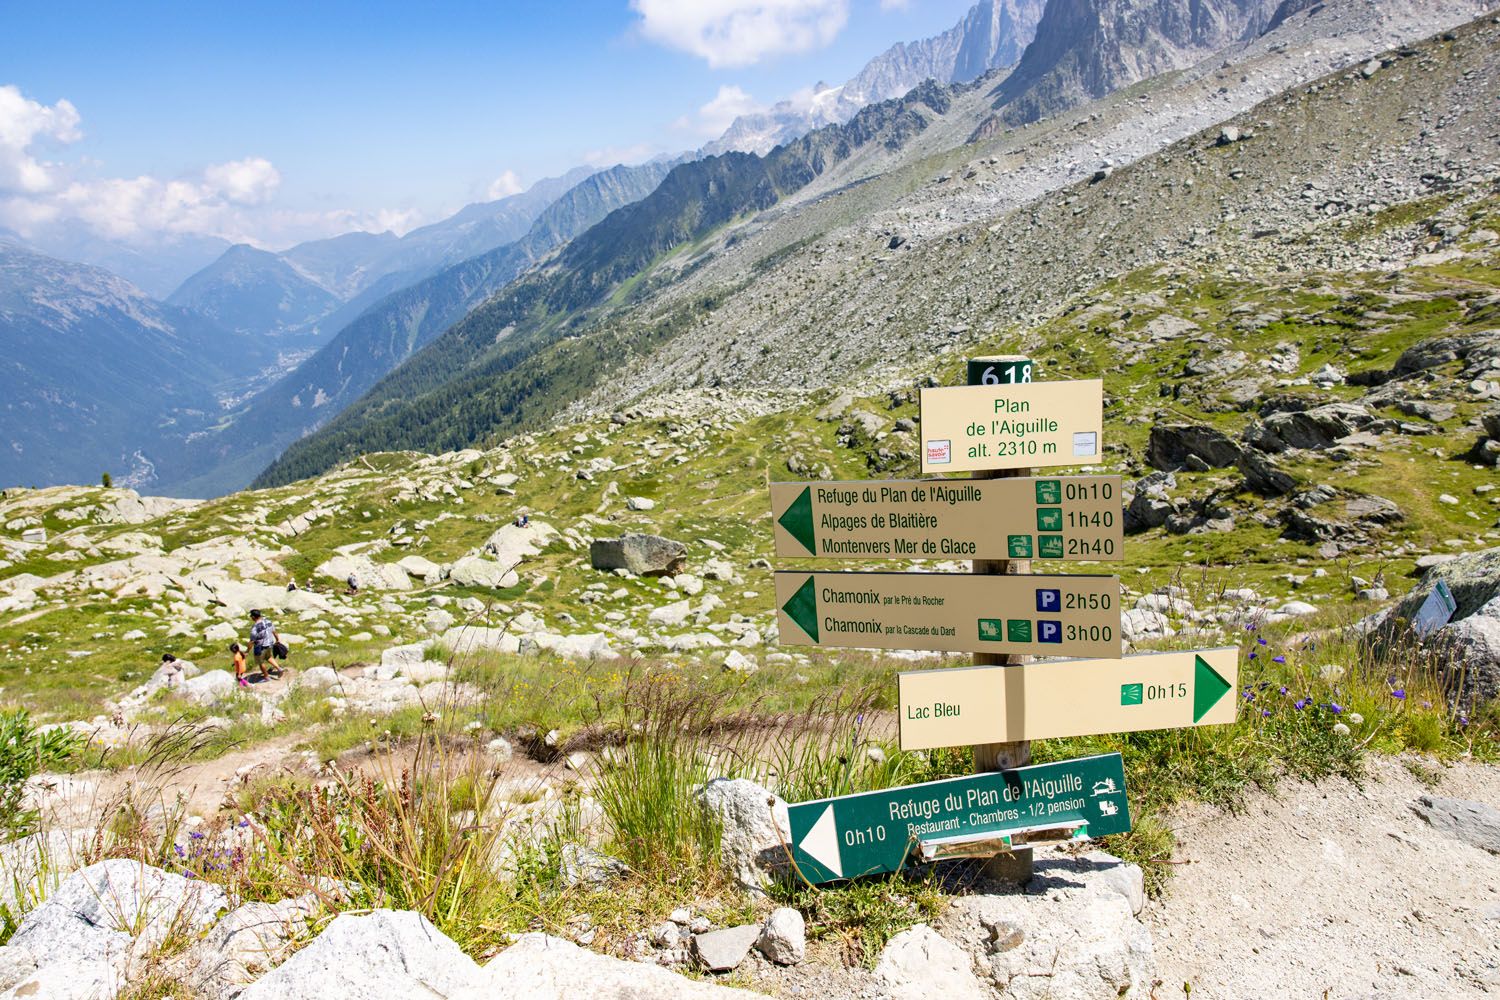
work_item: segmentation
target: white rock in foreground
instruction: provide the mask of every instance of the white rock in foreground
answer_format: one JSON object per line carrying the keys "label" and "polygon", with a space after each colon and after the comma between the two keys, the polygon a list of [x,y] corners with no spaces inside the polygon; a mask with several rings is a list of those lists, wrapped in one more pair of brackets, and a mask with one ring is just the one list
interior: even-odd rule
{"label": "white rock in foreground", "polygon": [[968,954],[924,923],[895,935],[887,944],[875,969],[875,976],[888,991],[892,1000],[989,1000],[991,995],[974,974]]}
{"label": "white rock in foreground", "polygon": [[565,940],[538,933],[524,934],[509,948],[484,967],[482,982],[451,996],[448,1000],[619,1000],[764,1000],[764,995],[692,980],[660,967],[616,959],[589,951]]}
{"label": "white rock in foreground", "polygon": [[389,998],[450,998],[482,982],[481,970],[461,949],[421,915],[410,911],[375,910],[364,916],[341,914],[312,942],[240,994],[240,1000],[382,1000]]}
{"label": "white rock in foreground", "polygon": [[191,880],[133,861],[117,859],[94,864],[73,874],[47,900],[27,914],[5,948],[0,948],[0,990],[12,990],[0,996],[49,998],[67,1000],[112,996],[120,987],[128,965],[159,947],[174,933],[192,934],[211,923],[229,902],[219,887]]}
{"label": "white rock in foreground", "polygon": [[696,794],[699,803],[721,820],[723,831],[721,850],[724,862],[742,887],[757,892],[764,888],[767,871],[786,864],[784,844],[791,842],[786,802],[762,786],[750,780],[717,778],[705,784]]}

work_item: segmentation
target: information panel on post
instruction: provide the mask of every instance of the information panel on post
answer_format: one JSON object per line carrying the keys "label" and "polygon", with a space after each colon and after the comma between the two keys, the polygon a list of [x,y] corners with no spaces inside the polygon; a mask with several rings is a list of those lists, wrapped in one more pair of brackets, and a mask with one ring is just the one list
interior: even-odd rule
{"label": "information panel on post", "polygon": [[985,576],[927,573],[833,572],[776,572],[775,579],[779,640],[782,644],[854,648],[914,649],[959,652],[1018,652],[1049,656],[1121,657],[1120,583],[1116,577],[1088,575]]}
{"label": "information panel on post", "polygon": [[1057,738],[1234,723],[1239,699],[1232,695],[1238,683],[1238,648],[1227,647],[1204,650],[1142,654],[1113,659],[1062,660],[1014,666],[980,666],[909,671],[897,675],[900,747],[908,751],[996,742]]}
{"label": "information panel on post", "polygon": [[926,388],[921,390],[921,472],[925,474],[1037,467],[1096,464],[1102,459],[1103,380],[1082,380]]}
{"label": "information panel on post", "polygon": [[1123,518],[1121,514],[1121,477],[1113,475],[990,479],[771,483],[771,496],[776,556],[801,558],[1012,559],[1118,560],[1123,557]]}

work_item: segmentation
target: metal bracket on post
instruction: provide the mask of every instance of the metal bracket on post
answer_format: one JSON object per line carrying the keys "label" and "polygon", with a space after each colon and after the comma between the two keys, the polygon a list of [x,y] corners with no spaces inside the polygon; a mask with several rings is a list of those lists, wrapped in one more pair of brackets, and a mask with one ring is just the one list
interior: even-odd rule
{"label": "metal bracket on post", "polygon": [[[1024,355],[973,357],[967,364],[967,382],[972,385],[1016,384],[1033,381],[1034,363]],[[976,745],[973,749],[975,774],[1025,766],[1031,762],[1030,741]],[[1012,845],[995,854],[985,869],[985,874],[998,881],[1019,884],[1029,881],[1033,873],[1033,856],[1030,848]],[[972,563],[974,574],[1029,574],[1030,560],[976,560]],[[1017,665],[1027,663],[1029,658],[1023,654],[998,654],[976,653],[973,657],[974,665]],[[1033,470],[1022,468],[975,473],[977,478],[996,478],[1028,476]]]}
{"label": "metal bracket on post", "polygon": [[1069,842],[1087,836],[1087,822],[1077,822],[1064,824],[1027,827],[1002,834],[982,834],[920,840],[917,854],[922,862],[964,858],[990,858],[1015,854],[1018,850],[1029,853],[1032,847]]}

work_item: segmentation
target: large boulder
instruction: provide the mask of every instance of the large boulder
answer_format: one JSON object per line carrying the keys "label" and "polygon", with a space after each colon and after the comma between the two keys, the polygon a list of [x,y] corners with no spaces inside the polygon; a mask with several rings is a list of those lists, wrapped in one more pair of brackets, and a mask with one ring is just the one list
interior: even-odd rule
{"label": "large boulder", "polygon": [[123,982],[128,965],[147,956],[174,934],[193,934],[212,923],[229,902],[218,886],[187,879],[135,861],[117,859],[94,864],[73,874],[41,904],[25,916],[6,947],[0,950],[0,991],[11,990],[15,997],[42,997],[70,1000],[113,995]]}
{"label": "large boulder", "polygon": [[460,558],[450,567],[449,576],[453,582],[463,586],[483,587],[493,589],[504,589],[516,586],[519,582],[519,576],[514,569],[514,564],[503,563],[497,560],[481,556],[471,555]]}
{"label": "large boulder", "polygon": [[718,818],[722,826],[721,852],[725,865],[743,888],[756,893],[763,891],[768,875],[784,870],[787,865],[785,845],[791,842],[787,805],[781,798],[762,786],[747,779],[716,778],[703,785],[695,794],[700,805]]}
{"label": "large boulder", "polygon": [[595,953],[565,940],[539,933],[531,933],[520,936],[513,944],[484,967],[480,983],[450,995],[447,1000],[575,1000],[586,997],[590,1000],[764,1000],[762,994],[691,980],[658,966],[626,961]]}
{"label": "large boulder", "polygon": [[463,625],[448,629],[439,639],[440,645],[459,656],[480,650],[491,650],[502,653],[518,653],[520,645],[520,636],[510,629]]}
{"label": "large boulder", "polygon": [[352,555],[337,555],[319,565],[315,572],[320,576],[333,578],[343,584],[352,573],[362,589],[381,590],[409,590],[411,582],[405,570],[393,563],[378,563],[366,556]]}
{"label": "large boulder", "polygon": [[375,910],[365,915],[343,914],[334,919],[315,940],[240,994],[240,1000],[381,1000],[396,997],[452,998],[484,981],[480,968],[451,940],[420,914],[408,911]]}
{"label": "large boulder", "polygon": [[429,585],[439,583],[448,573],[445,567],[422,556],[413,554],[404,557],[395,564],[410,576],[419,578]]}
{"label": "large boulder", "polygon": [[209,670],[183,681],[180,686],[181,694],[198,705],[208,706],[232,697],[237,692],[237,684],[233,674],[224,670]]}
{"label": "large boulder", "polygon": [[975,975],[970,957],[964,950],[943,937],[929,925],[919,924],[896,935],[885,945],[873,974],[893,1000],[989,1000],[992,994]]}
{"label": "large boulder", "polygon": [[1294,476],[1283,469],[1268,456],[1254,449],[1245,449],[1235,465],[1244,477],[1246,486],[1250,490],[1263,496],[1276,497],[1288,495],[1297,489],[1298,481]]}
{"label": "large boulder", "polygon": [[682,542],[658,536],[638,533],[627,533],[618,539],[596,539],[590,545],[590,558],[593,568],[606,571],[624,569],[637,575],[674,574],[685,567],[687,546]]}
{"label": "large boulder", "polygon": [[1147,996],[1157,975],[1151,933],[1136,917],[1144,902],[1144,883],[1140,869],[1100,851],[1076,858],[1055,853],[1038,856],[1035,875],[1024,894],[960,896],[935,924],[944,937],[960,947],[983,979],[1001,995],[1019,1000],[1066,997],[1082,1000],[1112,1000],[1124,996]]}
{"label": "large boulder", "polygon": [[202,996],[233,996],[281,960],[293,939],[307,930],[309,920],[320,908],[316,895],[308,894],[274,903],[256,902],[247,903],[228,913],[194,946],[185,958],[183,978]]}
{"label": "large boulder", "polygon": [[1456,686],[1461,679],[1466,692],[1481,698],[1500,697],[1500,547],[1467,554],[1431,567],[1418,585],[1379,619],[1374,641],[1380,646],[1412,638],[1411,626],[1440,581],[1445,585],[1455,604],[1450,620],[1422,638],[1438,654],[1443,671]]}
{"label": "large boulder", "polygon": [[502,565],[513,569],[526,559],[540,554],[545,547],[560,536],[556,529],[542,521],[529,521],[526,525],[508,524],[493,532],[480,551],[491,556]]}
{"label": "large boulder", "polygon": [[1206,425],[1184,424],[1159,424],[1152,427],[1147,450],[1147,462],[1154,468],[1165,471],[1175,471],[1186,468],[1195,469],[1234,467],[1243,449],[1220,430]]}
{"label": "large boulder", "polygon": [[1351,403],[1331,403],[1306,410],[1272,413],[1261,422],[1250,426],[1245,433],[1246,442],[1260,450],[1275,453],[1293,449],[1320,450],[1330,448],[1339,441],[1372,422],[1374,418],[1363,406]]}

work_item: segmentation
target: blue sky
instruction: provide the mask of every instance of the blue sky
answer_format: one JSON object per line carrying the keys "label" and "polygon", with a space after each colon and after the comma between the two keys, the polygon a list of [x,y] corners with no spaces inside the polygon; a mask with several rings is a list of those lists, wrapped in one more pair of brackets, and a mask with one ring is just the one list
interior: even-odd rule
{"label": "blue sky", "polygon": [[61,4],[8,0],[0,40],[0,224],[25,231],[73,217],[126,240],[159,231],[210,232],[278,246],[299,238],[352,228],[406,227],[587,161],[600,164],[700,146],[727,121],[701,109],[723,94],[722,104],[771,103],[819,81],[842,82],[890,43],[933,35],[956,23],[973,0],[591,0],[576,3],[404,4]]}

